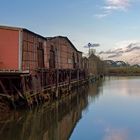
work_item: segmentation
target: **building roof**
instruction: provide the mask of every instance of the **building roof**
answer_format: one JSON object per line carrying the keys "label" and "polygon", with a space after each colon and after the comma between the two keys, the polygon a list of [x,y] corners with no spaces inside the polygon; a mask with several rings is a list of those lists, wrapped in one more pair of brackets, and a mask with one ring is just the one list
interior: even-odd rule
{"label": "building roof", "polygon": [[25,31],[38,36],[46,40],[50,40],[58,38],[62,38],[65,39],[71,44],[72,48],[74,48],[78,53],[82,53],[82,52],[77,50],[77,49],[69,39],[65,36],[61,36],[49,37],[45,37],[36,33],[29,30],[28,29],[19,27],[7,26],[0,25],[0,28],[10,30],[14,30]]}
{"label": "building roof", "polygon": [[25,31],[38,36],[46,40],[46,38],[36,33],[29,30],[28,29],[19,27],[7,26],[0,25],[1,30],[2,29],[13,30]]}
{"label": "building roof", "polygon": [[77,49],[69,39],[65,36],[56,36],[54,37],[46,37],[47,40],[52,40],[57,38],[61,38],[65,39],[71,44],[72,48],[74,48],[78,53],[82,53],[82,52],[77,50]]}
{"label": "building roof", "polygon": [[8,26],[0,25],[0,28],[3,29],[16,30],[21,30],[23,28],[17,27]]}

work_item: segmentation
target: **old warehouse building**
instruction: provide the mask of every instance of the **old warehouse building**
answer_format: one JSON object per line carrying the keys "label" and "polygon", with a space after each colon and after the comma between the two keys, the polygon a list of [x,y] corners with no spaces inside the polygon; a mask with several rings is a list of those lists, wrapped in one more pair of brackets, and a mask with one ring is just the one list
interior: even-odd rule
{"label": "old warehouse building", "polygon": [[[47,38],[33,32],[24,28],[10,27],[4,26],[0,26],[0,89],[1,93],[2,93],[8,97],[12,98],[13,101],[18,100],[21,96],[24,100],[26,98],[27,102],[32,102],[38,98],[42,89],[45,89],[50,86],[55,86],[55,91],[59,87],[60,83],[68,82],[67,83],[69,86],[72,81],[78,81],[81,79],[85,79],[86,75],[84,70],[85,62],[89,61],[83,61],[82,52],[78,51],[71,41],[66,37],[59,36]],[[29,100],[32,95],[33,99],[29,101]],[[18,97],[16,96],[18,92]]]}

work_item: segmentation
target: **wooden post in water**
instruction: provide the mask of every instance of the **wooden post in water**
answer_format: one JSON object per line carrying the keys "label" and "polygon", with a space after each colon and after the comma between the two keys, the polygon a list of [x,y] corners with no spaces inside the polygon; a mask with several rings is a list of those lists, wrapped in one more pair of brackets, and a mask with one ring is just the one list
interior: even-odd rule
{"label": "wooden post in water", "polygon": [[59,69],[56,69],[56,98],[58,98],[59,92],[58,94],[59,82]]}
{"label": "wooden post in water", "polygon": [[77,70],[77,82],[79,86],[79,67]]}
{"label": "wooden post in water", "polygon": [[71,68],[69,71],[69,90],[71,90]]}
{"label": "wooden post in water", "polygon": [[21,78],[22,89],[23,95],[27,96],[25,95],[26,91],[25,82],[25,78],[23,74],[21,77]]}
{"label": "wooden post in water", "polygon": [[5,94],[8,95],[8,92],[3,84],[1,80],[0,81],[0,85]]}

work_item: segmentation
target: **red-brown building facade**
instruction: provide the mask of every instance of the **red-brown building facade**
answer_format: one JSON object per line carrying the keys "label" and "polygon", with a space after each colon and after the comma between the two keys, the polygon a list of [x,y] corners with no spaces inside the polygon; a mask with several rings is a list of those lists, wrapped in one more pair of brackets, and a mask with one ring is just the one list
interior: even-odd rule
{"label": "red-brown building facade", "polygon": [[51,68],[66,69],[80,69],[81,67],[82,52],[79,52],[67,37],[57,36],[58,37],[47,38],[47,44],[46,51],[47,55],[45,55],[50,57],[48,58],[45,59],[48,60],[49,60],[46,66],[47,67]]}
{"label": "red-brown building facade", "polygon": [[61,69],[78,69],[82,68],[82,53],[78,51],[75,47],[67,37],[58,36],[56,37],[46,38],[42,36],[23,28],[8,27],[4,26],[0,26],[0,70],[11,70],[28,71],[33,71],[39,68],[43,68],[50,69],[48,68]]}

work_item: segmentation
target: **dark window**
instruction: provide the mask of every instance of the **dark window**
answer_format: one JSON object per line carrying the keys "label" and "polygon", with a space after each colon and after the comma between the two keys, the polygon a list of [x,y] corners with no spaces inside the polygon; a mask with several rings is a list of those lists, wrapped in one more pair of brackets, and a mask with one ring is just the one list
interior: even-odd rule
{"label": "dark window", "polygon": [[51,46],[50,53],[49,66],[51,68],[55,68],[55,51],[53,46]]}
{"label": "dark window", "polygon": [[44,66],[44,56],[43,43],[41,42],[39,42],[39,45],[37,49],[38,62],[38,66],[39,68],[43,68]]}

